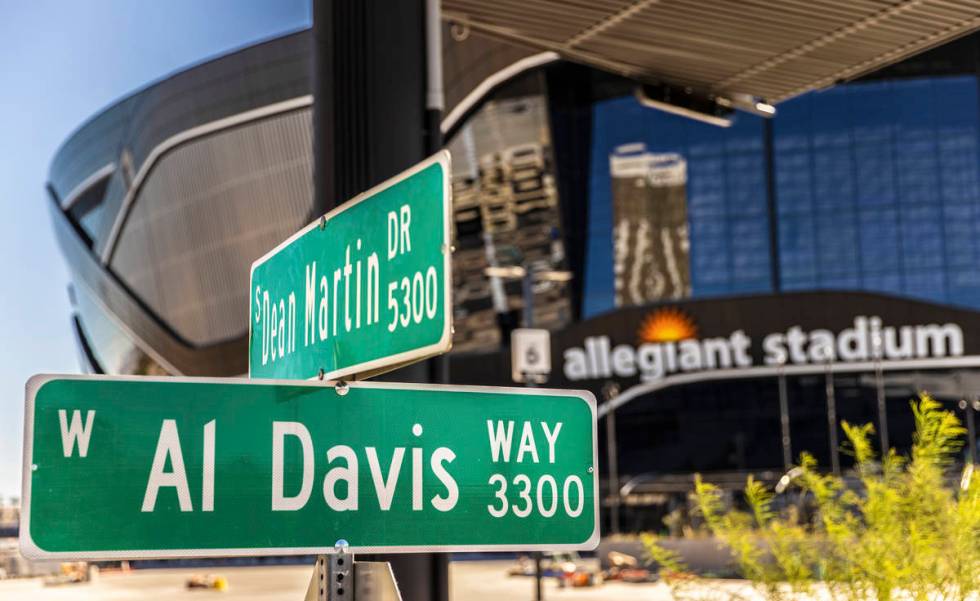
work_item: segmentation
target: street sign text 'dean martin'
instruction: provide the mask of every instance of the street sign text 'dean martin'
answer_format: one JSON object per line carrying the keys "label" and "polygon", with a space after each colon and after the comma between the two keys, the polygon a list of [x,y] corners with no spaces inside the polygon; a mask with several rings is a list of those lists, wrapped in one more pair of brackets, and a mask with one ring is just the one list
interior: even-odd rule
{"label": "street sign text 'dean martin'", "polygon": [[92,559],[331,553],[337,540],[348,540],[351,552],[592,549],[598,541],[595,400],[589,393],[558,390],[354,382],[83,376],[34,376],[27,384],[21,548],[26,557]]}
{"label": "street sign text 'dean martin'", "polygon": [[296,233],[253,264],[251,273],[249,359],[250,377],[304,379],[323,375],[327,380],[357,375],[358,379],[448,351],[451,344],[451,210],[450,163],[448,151],[443,151],[403,173],[362,194]]}

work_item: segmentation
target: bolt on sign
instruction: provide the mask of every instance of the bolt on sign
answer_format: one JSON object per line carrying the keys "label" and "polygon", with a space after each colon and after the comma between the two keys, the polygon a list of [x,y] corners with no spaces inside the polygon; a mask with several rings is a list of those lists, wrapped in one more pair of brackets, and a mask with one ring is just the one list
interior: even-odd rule
{"label": "bolt on sign", "polygon": [[338,539],[348,540],[351,552],[395,552],[593,549],[598,541],[598,489],[595,399],[587,391],[353,382],[40,375],[27,383],[21,541],[22,554],[31,558],[113,559],[331,553]]}
{"label": "bolt on sign", "polygon": [[356,375],[361,378],[448,351],[451,345],[451,210],[450,155],[444,151],[351,200],[295,234],[251,265],[249,363],[252,378],[307,379],[322,374],[328,379]]}

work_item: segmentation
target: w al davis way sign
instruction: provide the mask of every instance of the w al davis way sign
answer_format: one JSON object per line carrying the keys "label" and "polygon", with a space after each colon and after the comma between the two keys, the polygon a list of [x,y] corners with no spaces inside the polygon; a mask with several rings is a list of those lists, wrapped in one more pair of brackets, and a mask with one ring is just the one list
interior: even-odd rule
{"label": "w al davis way sign", "polygon": [[383,383],[281,382],[267,380],[62,376],[36,376],[27,383],[21,537],[21,551],[29,558],[109,559],[330,553],[340,538],[349,542],[351,552],[473,551],[595,548],[598,541],[595,399],[589,393],[540,389],[467,387]]}
{"label": "w al davis way sign", "polygon": [[402,174],[362,194],[316,222],[310,224],[253,264],[251,271],[249,361],[251,378],[307,379],[322,374],[328,379],[376,373],[447,351],[451,344],[451,203],[449,152],[443,151]]}

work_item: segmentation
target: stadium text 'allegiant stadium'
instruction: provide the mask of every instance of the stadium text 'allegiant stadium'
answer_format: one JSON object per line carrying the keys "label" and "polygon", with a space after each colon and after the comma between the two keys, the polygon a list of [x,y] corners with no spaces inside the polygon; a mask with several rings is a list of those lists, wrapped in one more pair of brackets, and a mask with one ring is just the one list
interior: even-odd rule
{"label": "stadium text 'allegiant stadium'", "polygon": [[[956,323],[886,326],[878,316],[856,316],[852,327],[836,332],[825,329],[804,330],[798,326],[764,336],[761,341],[762,361],[767,365],[873,361],[877,359],[894,360],[963,356],[963,330]],[[742,330],[736,330],[726,337],[696,338],[636,345],[626,344],[612,345],[610,337],[603,335],[586,337],[581,346],[568,348],[563,353],[563,374],[571,381],[618,377],[638,377],[645,382],[655,381],[671,373],[703,370],[751,367],[754,363],[753,340]]]}

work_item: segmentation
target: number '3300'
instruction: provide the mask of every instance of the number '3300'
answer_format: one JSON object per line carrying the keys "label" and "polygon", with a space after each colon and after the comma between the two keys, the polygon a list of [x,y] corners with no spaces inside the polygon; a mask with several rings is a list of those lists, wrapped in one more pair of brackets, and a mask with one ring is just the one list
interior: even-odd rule
{"label": "number '3300'", "polygon": [[501,474],[492,474],[488,483],[495,488],[494,492],[496,499],[495,503],[486,506],[490,515],[496,518],[501,518],[509,512],[520,518],[528,517],[535,509],[542,517],[549,518],[555,515],[558,510],[560,501],[566,515],[573,518],[577,517],[582,513],[584,502],[584,491],[581,479],[576,475],[568,476],[561,487],[561,495],[555,477],[546,474],[539,477],[535,486],[529,476],[522,474],[515,475],[511,482],[517,494],[517,500],[511,504],[507,496],[508,484],[506,477]]}

